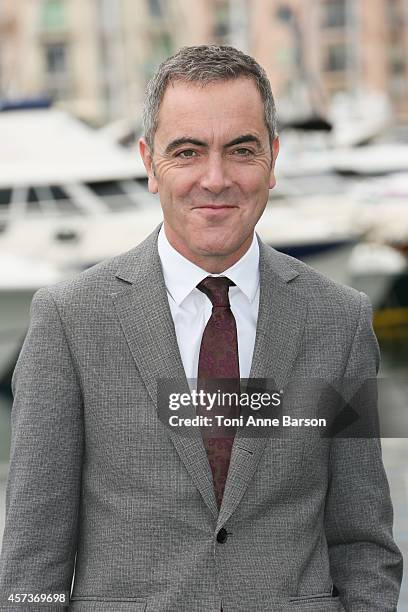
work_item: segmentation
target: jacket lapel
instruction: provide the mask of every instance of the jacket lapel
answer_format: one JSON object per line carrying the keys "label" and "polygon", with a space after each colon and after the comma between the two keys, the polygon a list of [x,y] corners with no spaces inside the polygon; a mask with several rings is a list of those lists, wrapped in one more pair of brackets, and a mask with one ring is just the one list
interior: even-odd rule
{"label": "jacket lapel", "polygon": [[[292,367],[298,352],[306,319],[307,301],[302,293],[297,290],[292,281],[300,274],[288,263],[288,259],[264,244],[258,238],[260,250],[260,297],[256,337],[250,378],[264,378],[273,379],[277,390],[283,389],[289,381]],[[217,525],[217,530],[227,521],[238,505],[252,479],[268,440],[268,437],[245,437],[243,428],[239,428],[235,438],[226,486]]]}
{"label": "jacket lapel", "polygon": [[[181,381],[180,392],[190,392],[179,350],[174,326],[169,306],[157,245],[158,227],[146,240],[123,256],[116,275],[122,285],[112,296],[120,323],[135,362],[157,412],[158,406],[157,383],[159,379],[176,379]],[[306,316],[307,302],[291,282],[298,274],[285,257],[259,241],[260,251],[260,301],[255,344],[250,377],[274,379],[278,389],[284,388],[289,379],[292,366],[298,351]],[[217,507],[211,473],[200,430],[192,427],[192,435],[188,437],[173,429],[166,428],[180,457],[208,507],[217,521],[217,531],[228,519],[237,507],[252,479],[265,447],[268,438],[245,437],[239,428],[233,446],[227,482],[220,512]]]}
{"label": "jacket lapel", "polygon": [[[121,282],[122,288],[112,295],[118,317],[124,334],[135,362],[156,410],[158,409],[158,399],[157,388],[159,379],[177,379],[181,385],[179,392],[190,392],[179,350],[173,321],[170,310],[159,256],[157,248],[158,227],[143,243],[127,253],[115,275]],[[219,515],[213,487],[212,476],[200,430],[193,427],[191,436],[182,435],[172,428],[166,428],[180,457],[207,505],[215,517]]]}

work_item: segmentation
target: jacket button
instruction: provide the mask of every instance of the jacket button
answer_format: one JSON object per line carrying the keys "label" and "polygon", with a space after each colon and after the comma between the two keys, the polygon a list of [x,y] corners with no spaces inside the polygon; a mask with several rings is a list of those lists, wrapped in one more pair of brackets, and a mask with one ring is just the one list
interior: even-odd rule
{"label": "jacket button", "polygon": [[225,528],[221,528],[216,537],[218,543],[224,543],[227,539],[228,538],[228,534]]}

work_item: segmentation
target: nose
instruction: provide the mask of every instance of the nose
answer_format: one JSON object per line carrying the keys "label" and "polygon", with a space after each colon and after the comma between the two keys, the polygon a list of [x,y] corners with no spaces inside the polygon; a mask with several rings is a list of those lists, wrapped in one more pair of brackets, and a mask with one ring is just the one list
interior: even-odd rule
{"label": "nose", "polygon": [[222,192],[232,184],[227,174],[224,161],[221,155],[217,154],[210,154],[206,162],[201,179],[201,187],[215,194],[218,194]]}

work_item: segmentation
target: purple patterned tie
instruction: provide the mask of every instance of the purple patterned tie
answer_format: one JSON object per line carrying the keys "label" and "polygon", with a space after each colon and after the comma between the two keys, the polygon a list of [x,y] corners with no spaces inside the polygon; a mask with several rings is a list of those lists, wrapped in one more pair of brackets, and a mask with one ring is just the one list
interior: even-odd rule
{"label": "purple patterned tie", "polygon": [[[196,286],[201,291],[206,294],[212,303],[212,313],[203,333],[200,349],[198,369],[198,387],[207,391],[235,392],[239,394],[240,382],[238,348],[236,323],[231,309],[228,295],[229,287],[235,284],[226,277],[208,277]],[[219,429],[209,435],[209,429],[202,428],[203,439],[206,449],[210,466],[212,471],[215,493],[218,505],[220,508],[227,477],[232,447],[236,428],[228,428],[226,433]],[[230,406],[220,406],[214,413],[229,417],[238,417],[237,404]],[[213,409],[209,416],[213,418]],[[209,414],[204,410],[200,414]]]}

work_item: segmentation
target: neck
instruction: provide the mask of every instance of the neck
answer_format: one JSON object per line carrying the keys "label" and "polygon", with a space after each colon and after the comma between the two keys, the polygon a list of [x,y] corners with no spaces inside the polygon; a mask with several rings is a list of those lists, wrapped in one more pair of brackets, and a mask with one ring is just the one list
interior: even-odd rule
{"label": "neck", "polygon": [[211,274],[221,274],[240,260],[250,248],[253,238],[253,233],[243,242],[241,246],[232,253],[222,254],[211,254],[194,252],[183,244],[178,241],[171,231],[169,232],[165,223],[164,228],[166,237],[171,246],[181,255],[200,268]]}

